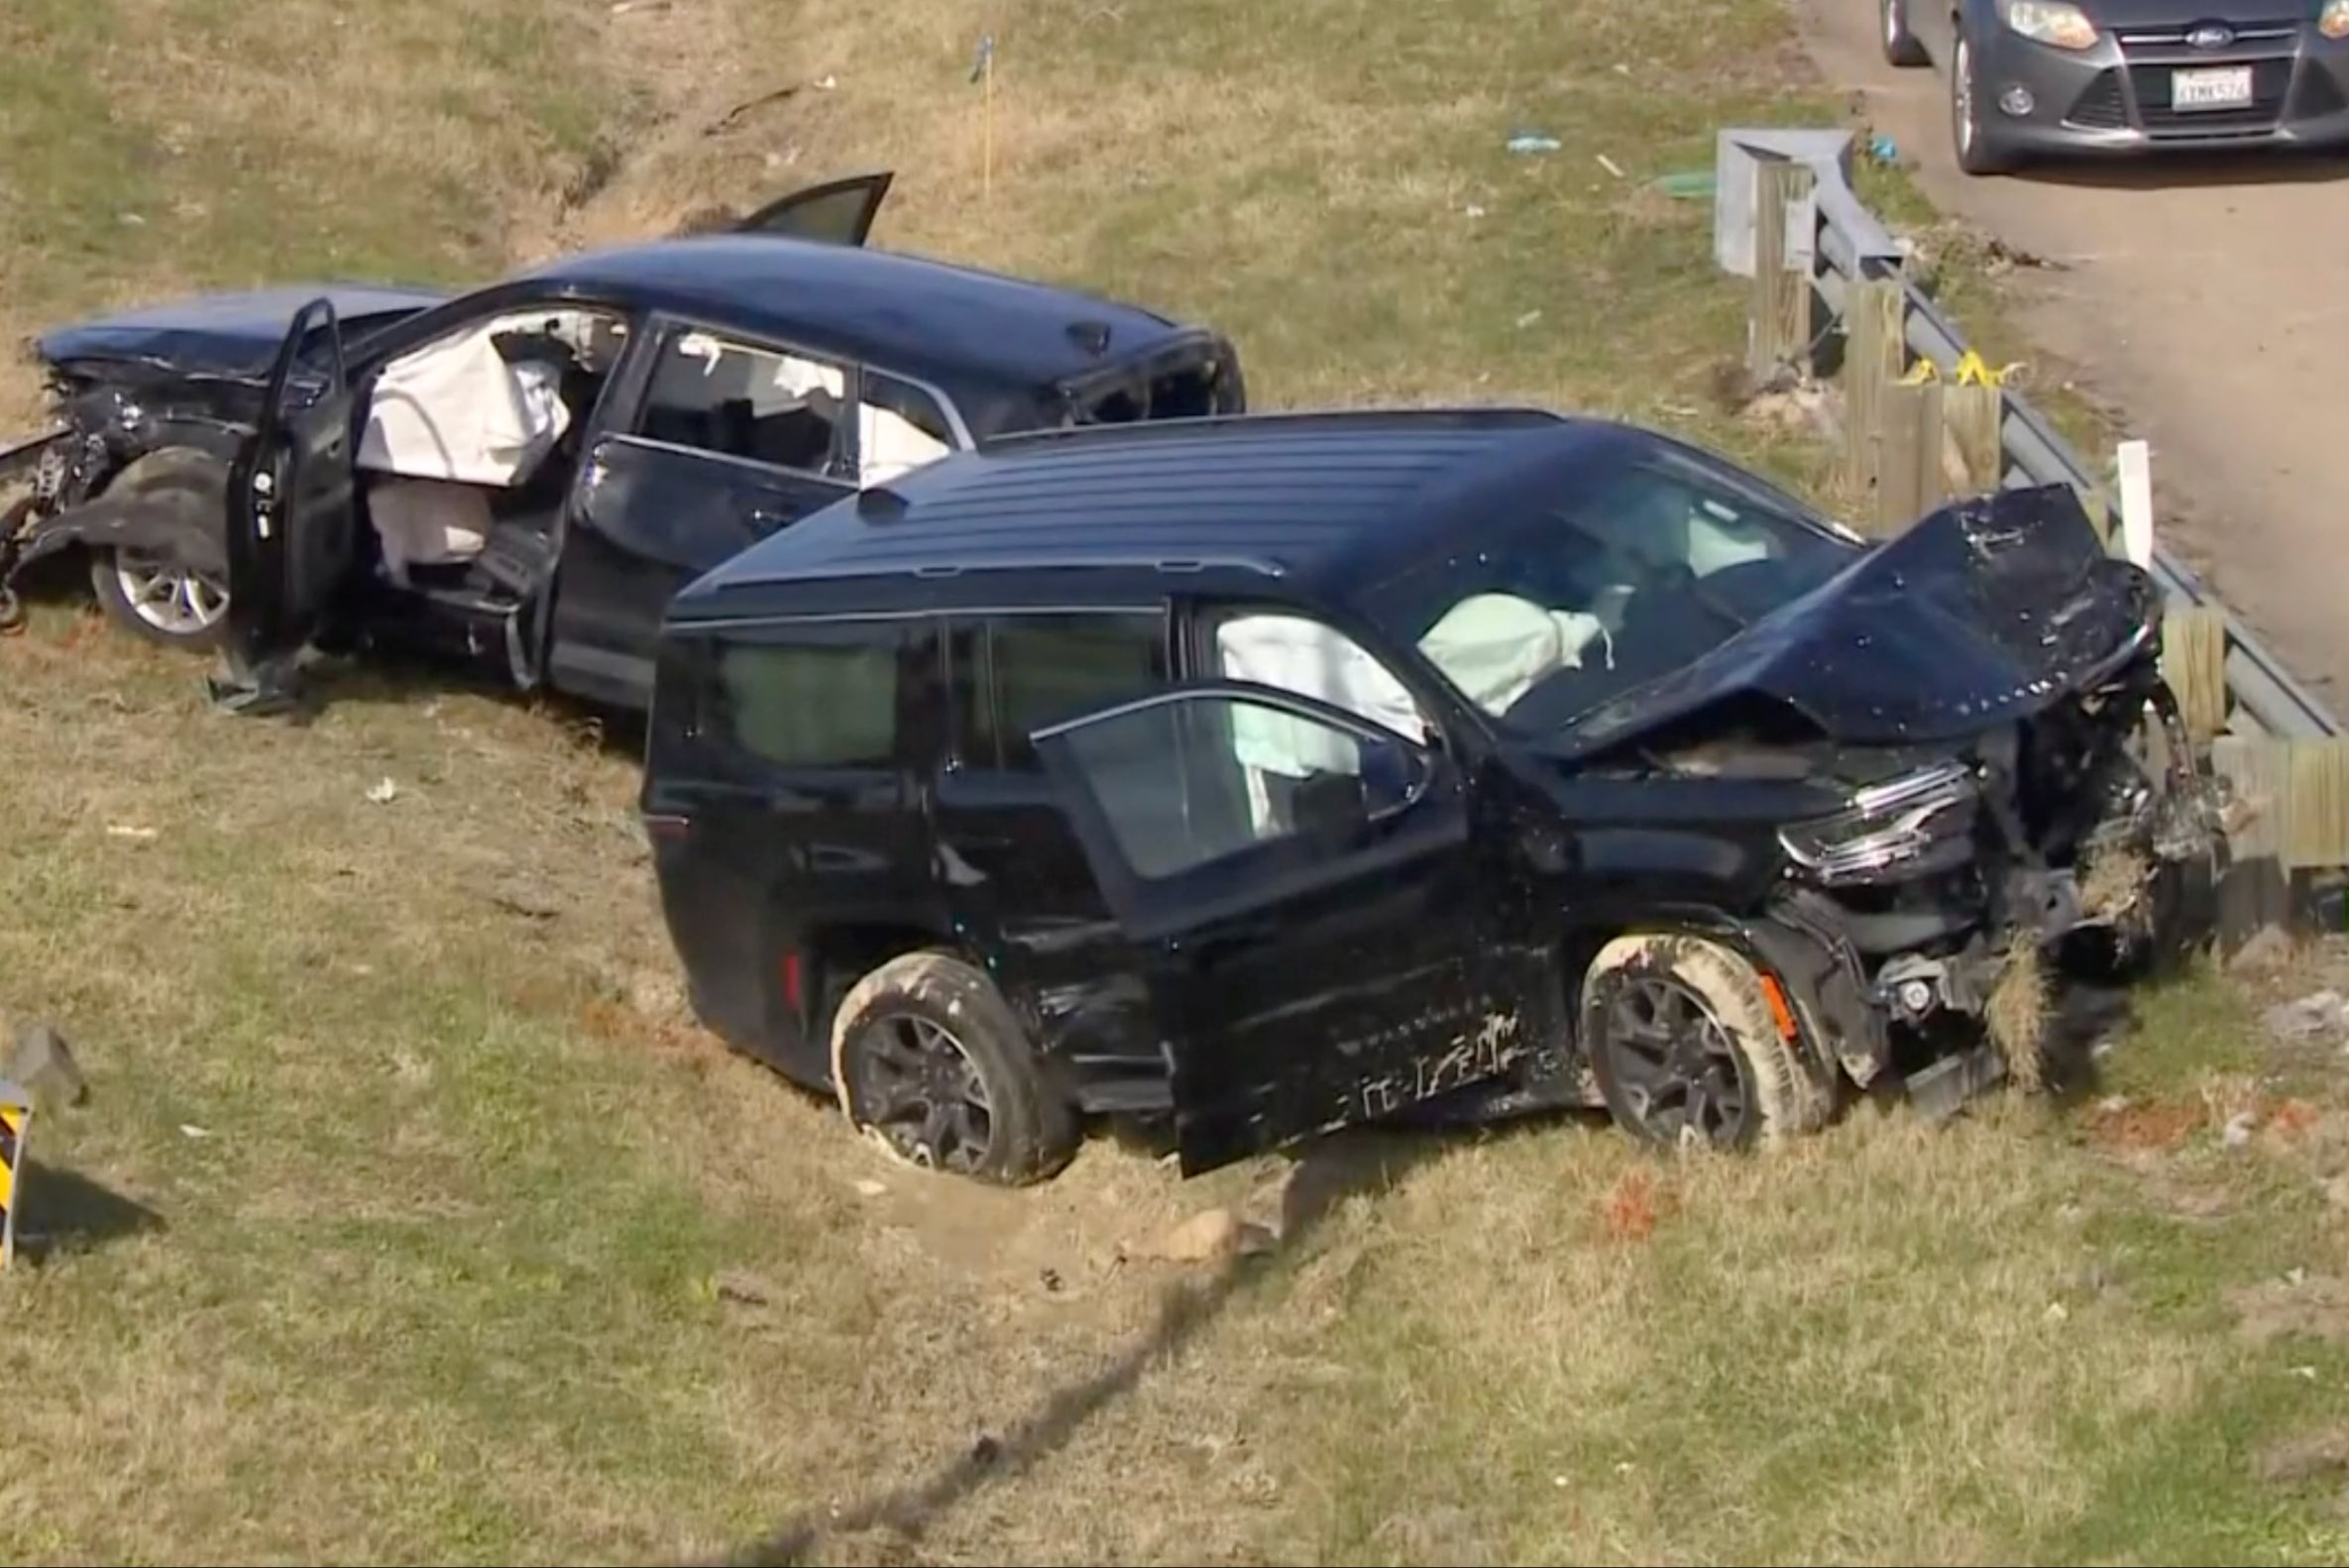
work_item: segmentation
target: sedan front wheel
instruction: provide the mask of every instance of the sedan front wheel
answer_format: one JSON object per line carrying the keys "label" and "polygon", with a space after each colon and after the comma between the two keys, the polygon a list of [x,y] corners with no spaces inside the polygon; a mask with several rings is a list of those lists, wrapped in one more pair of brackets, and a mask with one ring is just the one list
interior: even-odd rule
{"label": "sedan front wheel", "polygon": [[125,547],[91,551],[90,578],[97,600],[110,618],[144,639],[165,646],[190,650],[209,650],[215,646],[228,609],[227,585],[219,574],[195,569],[172,560],[161,552]]}

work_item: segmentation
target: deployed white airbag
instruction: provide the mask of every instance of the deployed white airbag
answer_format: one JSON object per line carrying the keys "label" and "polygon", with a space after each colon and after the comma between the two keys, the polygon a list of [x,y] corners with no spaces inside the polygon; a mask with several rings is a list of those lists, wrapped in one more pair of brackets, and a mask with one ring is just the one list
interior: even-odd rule
{"label": "deployed white airbag", "polygon": [[1608,666],[1613,667],[1613,643],[1600,616],[1580,612],[1547,610],[1529,601],[1506,594],[1483,594],[1464,599],[1421,637],[1421,650],[1466,697],[1488,713],[1501,714],[1543,678],[1561,668],[1581,668],[1585,651],[1594,640],[1603,642]]}
{"label": "deployed white airbag", "polygon": [[450,564],[470,560],[484,549],[493,519],[487,493],[471,486],[447,481],[398,478],[379,483],[369,489],[368,511],[381,540],[387,576],[404,587],[409,566]]}
{"label": "deployed white airbag", "polygon": [[[1424,739],[1425,728],[1407,691],[1375,659],[1344,634],[1308,617],[1267,614],[1234,617],[1217,627],[1218,656],[1225,676],[1307,696],[1363,717],[1415,741]],[[1316,772],[1350,773],[1358,770],[1358,747],[1349,736],[1320,725],[1258,706],[1234,709],[1235,752],[1248,768],[1299,779]]]}
{"label": "deployed white airbag", "polygon": [[495,335],[532,322],[498,320],[390,364],[373,385],[359,455],[361,467],[407,477],[504,488],[521,484],[568,427],[570,411],[561,399],[556,368],[539,362],[508,363],[495,346]]}

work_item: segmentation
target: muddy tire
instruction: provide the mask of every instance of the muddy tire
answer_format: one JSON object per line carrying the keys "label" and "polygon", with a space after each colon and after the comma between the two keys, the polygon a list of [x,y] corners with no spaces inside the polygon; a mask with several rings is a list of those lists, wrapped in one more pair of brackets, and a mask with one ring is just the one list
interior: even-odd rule
{"label": "muddy tire", "polygon": [[949,952],[921,952],[895,957],[862,977],[844,996],[835,1021],[831,1047],[835,1090],[849,1123],[901,1162],[1001,1185],[1027,1185],[1057,1174],[1075,1154],[1080,1135],[1074,1108],[1045,1079],[1024,1030],[990,978]]}
{"label": "muddy tire", "polygon": [[1744,956],[1718,942],[1686,935],[1650,934],[1618,938],[1601,951],[1584,977],[1581,1034],[1603,1098],[1617,1124],[1646,1142],[1669,1146],[1692,1143],[1727,1150],[1745,1150],[1817,1131],[1832,1108],[1832,1093],[1780,1032],[1760,975]]}

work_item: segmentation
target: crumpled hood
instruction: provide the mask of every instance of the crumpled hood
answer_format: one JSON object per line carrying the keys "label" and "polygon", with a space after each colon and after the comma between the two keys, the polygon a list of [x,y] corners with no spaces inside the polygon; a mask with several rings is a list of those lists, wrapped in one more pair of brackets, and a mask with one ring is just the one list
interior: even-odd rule
{"label": "crumpled hood", "polygon": [[420,290],[354,284],[327,284],[209,294],[139,309],[55,329],[37,340],[38,353],[55,364],[99,360],[143,362],[192,374],[253,378],[267,373],[296,311],[305,303],[322,295],[330,300],[347,333],[362,324],[372,328],[442,301],[447,296]]}
{"label": "crumpled hood", "polygon": [[2036,712],[2106,673],[2158,626],[2162,600],[2149,573],[2105,552],[2073,491],[2061,485],[2004,491],[1945,506],[1863,556],[1830,582],[1751,625],[1690,666],[1599,706],[1542,746],[1546,752],[1573,758],[1622,741],[1730,698],[1754,695],[1782,700],[1840,743],[1885,745],[1959,739]]}

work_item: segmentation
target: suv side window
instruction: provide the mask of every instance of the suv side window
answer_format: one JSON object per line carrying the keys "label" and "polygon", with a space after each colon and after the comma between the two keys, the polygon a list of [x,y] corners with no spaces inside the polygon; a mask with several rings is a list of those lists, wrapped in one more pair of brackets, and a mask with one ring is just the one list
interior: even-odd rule
{"label": "suv side window", "polygon": [[725,641],[717,645],[701,728],[719,742],[771,765],[788,769],[892,768],[899,754],[900,677],[908,623],[901,620],[806,622],[763,629],[756,640]]}
{"label": "suv side window", "polygon": [[958,623],[954,640],[954,674],[962,757],[970,766],[1022,773],[1041,771],[1030,736],[1037,728],[1158,690],[1170,682],[1165,614],[1155,610],[1009,614]]}
{"label": "suv side window", "polygon": [[[1426,743],[1433,728],[1413,697],[1390,669],[1343,631],[1319,619],[1281,608],[1237,606],[1220,609],[1206,618],[1210,629],[1208,655],[1215,673],[1226,679],[1248,681],[1308,697],[1381,725],[1416,743]],[[1269,728],[1287,729],[1288,724],[1268,710],[1246,719]]]}

